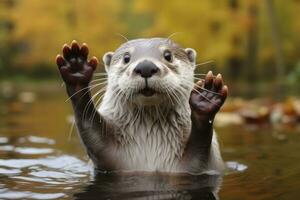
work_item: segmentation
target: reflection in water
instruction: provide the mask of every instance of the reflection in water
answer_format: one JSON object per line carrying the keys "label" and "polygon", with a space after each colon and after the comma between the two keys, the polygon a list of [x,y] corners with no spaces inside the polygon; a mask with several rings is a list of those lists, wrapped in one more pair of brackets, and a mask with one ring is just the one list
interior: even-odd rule
{"label": "reflection in water", "polygon": [[155,200],[179,199],[186,200],[194,199],[201,200],[213,200],[218,199],[218,193],[222,180],[222,176],[218,175],[180,175],[152,174],[144,175],[134,173],[136,174],[98,174],[95,178],[95,180],[82,191],[74,195],[75,199],[111,199],[122,200],[126,199]]}
{"label": "reflection in water", "polygon": [[50,194],[45,193],[41,193],[23,192],[16,191],[10,190],[12,191],[4,190],[0,190],[0,198],[5,199],[41,199],[59,199],[65,196],[65,194],[63,193],[48,193]]}
{"label": "reflection in water", "polygon": [[[68,97],[56,95],[65,93],[62,90],[49,95],[49,90],[42,90],[48,93],[42,98],[41,92],[36,97],[36,101],[29,107],[14,106],[10,109],[19,112],[9,112],[8,105],[2,106],[0,98],[0,199],[122,199],[197,199],[215,199],[230,200],[234,199],[253,200],[268,200],[279,199],[284,200],[299,199],[300,192],[300,153],[300,127],[283,127],[276,129],[269,127],[253,127],[235,126],[223,127],[218,130],[222,153],[225,160],[233,160],[239,162],[226,162],[230,169],[223,178],[217,175],[201,175],[197,176],[185,175],[169,176],[165,174],[158,174],[154,175],[144,174],[127,175],[121,174],[98,174],[94,179],[91,175],[92,170],[85,159],[86,153],[82,151],[82,146],[74,133],[72,138],[68,139],[70,128],[66,117],[71,113],[71,106],[64,101]],[[59,88],[58,84],[55,88]],[[27,108],[23,110],[19,108]]]}
{"label": "reflection in water", "polygon": [[[223,177],[217,174],[189,175],[185,174],[171,175],[160,173],[153,174],[137,173],[99,173],[95,176],[91,176],[93,171],[92,166],[73,156],[63,154],[51,147],[56,143],[52,139],[30,136],[26,137],[14,138],[14,145],[10,144],[10,138],[1,137],[3,142],[1,146],[1,153],[10,153],[9,157],[0,160],[1,185],[0,196],[1,199],[25,199],[29,198],[34,199],[98,199],[163,199],[218,199],[218,193]],[[38,148],[34,146],[43,142],[43,147]],[[28,155],[39,156],[35,158],[27,158]],[[73,192],[74,188],[78,192]]]}
{"label": "reflection in water", "polygon": [[1,137],[0,152],[0,188],[0,199],[63,199],[68,198],[67,192],[75,187],[81,186],[81,181],[87,182],[90,180],[91,168],[87,163],[73,156],[63,154],[53,147],[55,140],[41,137],[30,136],[15,138]]}
{"label": "reflection in water", "polygon": [[232,172],[242,172],[246,170],[247,170],[248,167],[246,165],[239,163],[235,161],[227,161],[226,164],[228,171],[230,170]]}
{"label": "reflection in water", "polygon": [[74,157],[65,155],[62,155],[58,157],[51,157],[36,159],[0,159],[0,166],[10,167],[15,168],[19,168],[17,169],[28,167],[37,166],[50,168],[58,170],[66,171],[80,172],[84,173],[88,171],[87,167],[85,167],[86,164],[80,160]]}
{"label": "reflection in water", "polygon": [[[5,189],[0,189],[0,199],[74,199],[139,199],[203,199],[207,200],[214,199],[218,199],[218,193],[223,177],[217,174],[189,175],[185,174],[171,175],[160,173],[153,174],[137,173],[102,173],[92,176],[93,168],[85,162],[73,156],[62,154],[50,146],[55,144],[54,140],[38,137],[28,137],[14,138],[14,145],[9,144],[11,139],[2,137],[1,153],[11,152],[9,158],[0,159],[0,173],[1,187]],[[21,145],[32,146],[37,144],[42,143],[47,146],[43,148],[19,146]],[[27,155],[39,156],[35,158],[26,158]],[[49,152],[44,150],[49,148]]]}

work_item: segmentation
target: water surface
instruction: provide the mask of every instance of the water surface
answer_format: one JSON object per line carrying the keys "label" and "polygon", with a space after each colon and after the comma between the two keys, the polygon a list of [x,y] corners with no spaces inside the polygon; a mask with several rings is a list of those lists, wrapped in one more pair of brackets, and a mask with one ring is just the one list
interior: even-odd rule
{"label": "water surface", "polygon": [[165,174],[158,174],[154,175],[144,174],[127,175],[123,174],[103,174],[93,175],[91,167],[75,132],[71,130],[72,113],[70,102],[64,102],[67,98],[63,89],[57,84],[54,90],[36,90],[34,94],[26,93],[27,89],[21,88],[19,92],[23,92],[20,97],[17,92],[13,97],[5,97],[0,100],[0,199],[221,199],[225,200],[254,199],[284,199],[288,200],[297,199],[300,195],[300,140],[299,127],[280,126],[276,127],[264,126],[230,126],[217,128],[223,156],[230,168],[224,177],[215,174],[194,176],[183,174],[172,176]]}

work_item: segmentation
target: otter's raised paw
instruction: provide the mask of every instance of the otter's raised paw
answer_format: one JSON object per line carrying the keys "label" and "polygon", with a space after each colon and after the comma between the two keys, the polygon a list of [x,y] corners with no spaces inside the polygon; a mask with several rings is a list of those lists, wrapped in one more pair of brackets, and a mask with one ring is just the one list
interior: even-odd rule
{"label": "otter's raised paw", "polygon": [[218,74],[215,78],[212,73],[213,72],[209,71],[206,76],[204,81],[198,81],[195,86],[191,94],[190,100],[190,104],[192,109],[192,112],[195,112],[198,116],[199,117],[206,119],[213,119],[215,115],[223,104],[227,96],[228,90],[227,86],[222,84],[224,83],[223,82],[221,74]]}
{"label": "otter's raised paw", "polygon": [[83,44],[81,48],[75,40],[71,43],[71,47],[66,44],[62,48],[63,56],[59,55],[55,59],[62,77],[67,86],[72,86],[79,89],[87,86],[92,79],[93,73],[96,68],[98,64],[98,61],[96,57],[91,58],[89,61],[87,60],[88,56],[89,50],[86,44]]}

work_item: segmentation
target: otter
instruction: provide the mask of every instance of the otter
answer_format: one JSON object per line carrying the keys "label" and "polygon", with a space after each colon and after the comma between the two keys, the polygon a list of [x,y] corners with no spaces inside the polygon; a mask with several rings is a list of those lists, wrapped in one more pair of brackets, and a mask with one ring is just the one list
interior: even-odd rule
{"label": "otter", "polygon": [[93,162],[96,170],[103,171],[151,171],[185,173],[202,173],[208,170],[223,172],[224,166],[213,125],[214,118],[227,97],[228,89],[223,83],[221,74],[214,76],[211,70],[207,73],[204,80],[194,83],[194,71],[196,67],[196,51],[191,48],[183,48],[169,38],[151,38],[130,40],[123,44],[114,52],[108,52],[103,57],[104,66],[107,74],[107,87],[100,105],[97,109],[93,102],[89,86],[98,63],[97,57],[93,57],[88,61],[89,48],[85,43],[81,46],[74,40],[69,47],[66,43],[62,48],[63,55],[57,55],[56,60],[61,76],[65,83],[67,92],[71,100],[74,112],[76,124],[81,140],[89,157]]}

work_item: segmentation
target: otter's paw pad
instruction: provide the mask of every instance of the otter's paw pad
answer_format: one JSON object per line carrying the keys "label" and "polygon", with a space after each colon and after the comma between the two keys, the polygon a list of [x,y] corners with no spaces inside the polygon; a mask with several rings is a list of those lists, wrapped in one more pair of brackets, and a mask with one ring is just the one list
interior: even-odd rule
{"label": "otter's paw pad", "polygon": [[93,73],[97,66],[98,65],[98,61],[96,57],[92,57],[88,62],[88,55],[89,51],[88,47],[85,43],[80,47],[78,43],[74,40],[71,44],[71,47],[66,44],[62,47],[63,56],[59,55],[56,58],[56,62],[62,77],[66,84],[77,86],[80,85],[86,85],[91,81],[93,74]]}
{"label": "otter's paw pad", "polygon": [[201,115],[209,117],[214,117],[214,115],[218,112],[220,108],[223,104],[227,96],[228,90],[227,86],[223,84],[223,80],[221,74],[214,76],[212,72],[210,71],[209,71],[206,76],[204,81],[198,81],[195,85],[191,94],[190,101],[191,109],[200,115]]}

